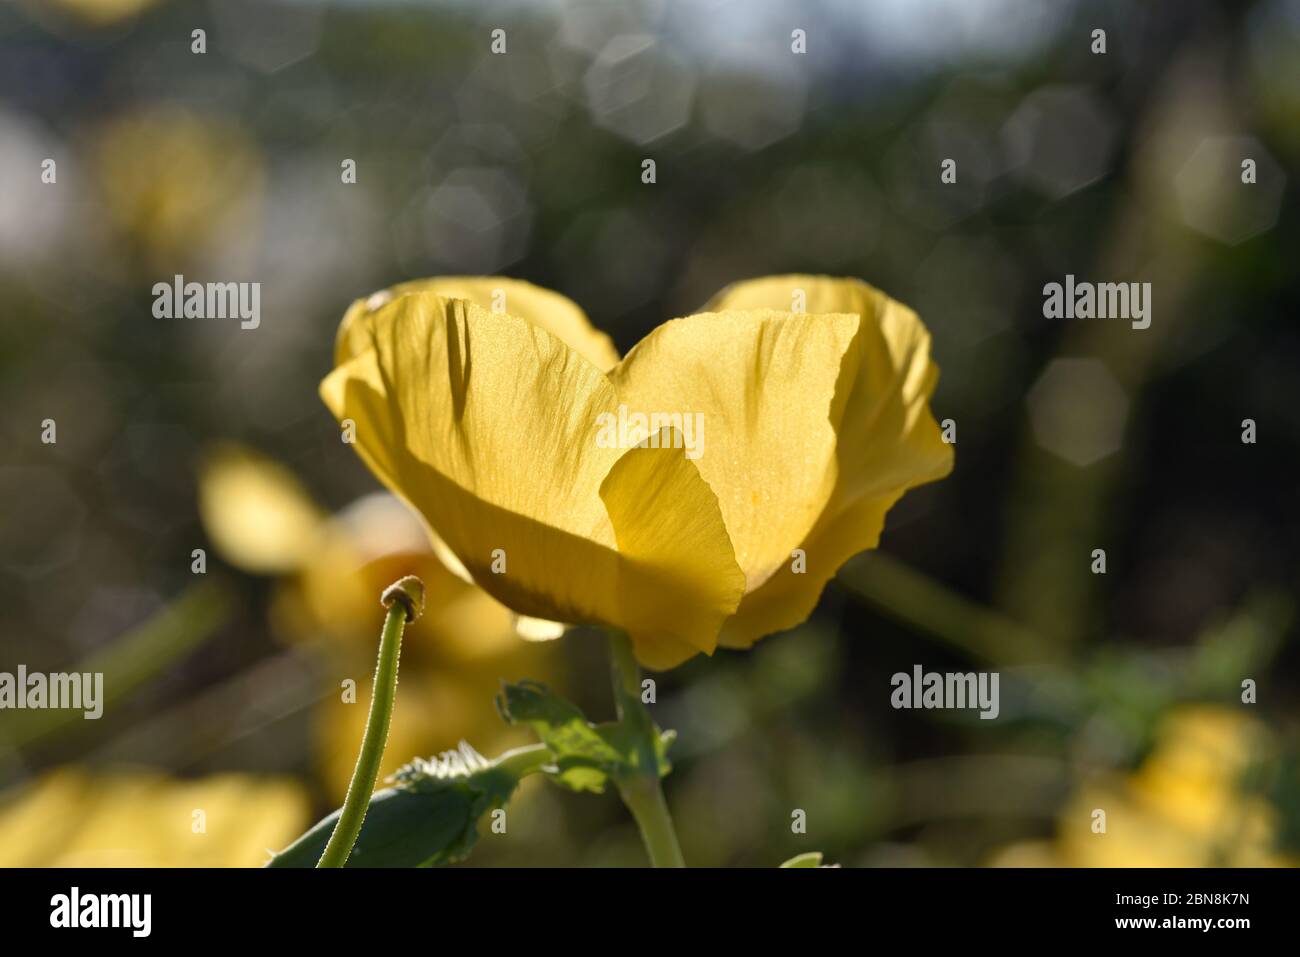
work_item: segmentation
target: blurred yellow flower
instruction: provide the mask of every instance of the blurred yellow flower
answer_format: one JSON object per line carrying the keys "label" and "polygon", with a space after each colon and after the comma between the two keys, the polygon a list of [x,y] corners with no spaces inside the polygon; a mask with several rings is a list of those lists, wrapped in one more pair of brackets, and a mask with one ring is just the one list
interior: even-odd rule
{"label": "blurred yellow flower", "polygon": [[98,131],[93,146],[93,158],[107,221],[125,238],[127,247],[142,254],[148,267],[157,270],[180,269],[196,259],[213,254],[246,237],[260,211],[263,174],[262,160],[255,145],[240,127],[221,117],[206,116],[176,107],[163,107],[116,116]]}
{"label": "blurred yellow flower", "polygon": [[43,2],[63,14],[74,18],[89,26],[98,28],[111,26],[134,17],[158,4],[161,0],[37,0],[38,3]]}
{"label": "blurred yellow flower", "polygon": [[30,785],[0,797],[0,867],[256,867],[266,863],[268,848],[283,847],[311,823],[311,807],[303,788],[291,780],[225,773],[191,780],[173,779],[157,771],[93,773],[72,766],[47,773]]}
{"label": "blurred yellow flower", "polygon": [[226,560],[240,569],[258,574],[281,574],[298,569],[323,545],[321,540],[328,523],[298,479],[287,468],[234,443],[220,443],[206,452],[197,493],[200,518],[212,543]]}
{"label": "blurred yellow flower", "polygon": [[[1251,767],[1270,757],[1271,743],[1266,727],[1254,719],[1221,706],[1190,706],[1173,712],[1159,730],[1154,748],[1138,769],[1126,776],[1107,775],[1088,783],[1068,802],[1062,813],[1055,842],[1026,842],[1001,850],[993,863],[1002,866],[1140,867],[1295,866],[1273,847],[1278,825],[1275,810],[1262,796],[1250,793],[1243,778]],[[1095,811],[1105,812],[1105,832],[1093,831]]]}
{"label": "blurred yellow flower", "polygon": [[[747,647],[765,634],[794,626],[810,614],[826,582],[849,556],[877,545],[886,512],[908,488],[946,476],[953,459],[927,406],[939,373],[929,357],[929,335],[915,314],[861,281],[788,275],[738,284],[711,300],[709,312],[665,323],[621,360],[571,301],[526,283],[502,278],[438,279],[409,283],[353,304],[339,329],[334,370],[321,384],[322,399],[341,423],[354,423],[357,451],[381,480],[420,512],[449,563],[519,614],[546,620],[603,624],[628,631],[644,665],[665,669],[717,646]],[[600,440],[607,422],[628,420],[629,408],[646,422],[627,444]],[[700,424],[694,451],[683,434],[696,416]]]}
{"label": "blurred yellow flower", "polygon": [[312,643],[330,656],[331,670],[356,682],[355,701],[345,701],[337,685],[314,710],[313,721],[317,762],[329,794],[337,801],[345,796],[366,719],[366,690],[383,612],[378,599],[385,586],[410,573],[422,578],[426,591],[426,613],[407,627],[403,645],[401,683],[381,772],[381,779],[418,755],[427,756],[466,740],[488,755],[531,741],[528,731],[504,723],[491,704],[503,681],[533,676],[561,686],[552,651],[518,639],[511,612],[484,591],[455,577],[434,555],[418,518],[388,493],[370,494],[334,515],[326,515],[290,470],[250,449],[227,442],[207,451],[198,476],[200,515],[210,540],[223,558],[246,572],[278,576],[272,604],[272,622],[277,633],[293,643]]}

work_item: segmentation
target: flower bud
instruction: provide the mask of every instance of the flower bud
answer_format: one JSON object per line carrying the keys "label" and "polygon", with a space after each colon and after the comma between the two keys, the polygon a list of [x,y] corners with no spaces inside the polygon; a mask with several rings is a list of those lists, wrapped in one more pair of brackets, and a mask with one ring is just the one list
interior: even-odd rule
{"label": "flower bud", "polygon": [[423,613],[425,589],[421,579],[409,574],[387,587],[381,595],[381,604],[386,608],[391,608],[394,602],[400,602],[405,609],[407,623],[413,622]]}

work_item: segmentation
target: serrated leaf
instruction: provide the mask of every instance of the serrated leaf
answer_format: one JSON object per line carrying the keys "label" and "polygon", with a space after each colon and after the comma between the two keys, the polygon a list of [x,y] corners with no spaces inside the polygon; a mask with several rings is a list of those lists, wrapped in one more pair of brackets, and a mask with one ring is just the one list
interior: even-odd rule
{"label": "serrated leaf", "polygon": [[527,724],[554,754],[554,771],[549,772],[553,781],[576,791],[602,792],[609,780],[641,773],[646,764],[653,762],[662,778],[672,767],[667,760],[667,749],[674,736],[672,732],[653,734],[654,755],[644,755],[641,745],[644,737],[639,728],[628,723],[591,723],[578,707],[538,682],[526,681],[505,685],[498,699],[498,708],[507,722]]}
{"label": "serrated leaf", "polygon": [[[478,821],[485,815],[506,805],[520,779],[507,769],[487,761],[463,743],[459,752],[448,752],[431,762],[418,759],[397,773],[398,786],[377,791],[370,800],[363,827],[347,861],[347,867],[425,867],[455,863],[467,857],[478,838]],[[269,861],[268,867],[315,867],[342,811],[334,811]]]}

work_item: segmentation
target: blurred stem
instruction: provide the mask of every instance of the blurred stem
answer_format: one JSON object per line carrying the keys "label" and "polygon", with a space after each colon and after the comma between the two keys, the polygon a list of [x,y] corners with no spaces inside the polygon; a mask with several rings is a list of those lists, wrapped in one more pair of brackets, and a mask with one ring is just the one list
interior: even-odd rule
{"label": "blurred stem", "polygon": [[619,721],[634,731],[637,743],[636,770],[616,781],[621,798],[637,823],[653,867],[685,867],[684,860],[661,787],[657,749],[658,732],[641,697],[641,674],[630,639],[622,632],[610,632],[613,689]]}
{"label": "blurred stem", "polygon": [[345,865],[362,827],[375,786],[388,735],[395,700],[401,640],[407,619],[407,606],[398,600],[389,605],[382,631],[370,709],[357,761],[340,816],[318,863],[318,868],[339,868]]}
{"label": "blurred stem", "polygon": [[979,660],[1009,664],[1023,664],[1053,660],[1057,653],[1038,634],[998,612],[960,596],[943,585],[884,553],[872,552],[846,564],[837,575],[838,582],[855,595],[896,620],[918,629]]}
{"label": "blurred stem", "polygon": [[[174,664],[217,632],[229,620],[231,607],[229,589],[217,580],[208,579],[192,585],[145,622],[109,642],[106,647],[78,663],[74,670],[81,673],[104,674],[102,710],[106,712],[137,689],[171,668]],[[99,722],[86,722],[76,708],[17,711],[0,739],[15,747],[22,747],[52,734],[94,728]]]}

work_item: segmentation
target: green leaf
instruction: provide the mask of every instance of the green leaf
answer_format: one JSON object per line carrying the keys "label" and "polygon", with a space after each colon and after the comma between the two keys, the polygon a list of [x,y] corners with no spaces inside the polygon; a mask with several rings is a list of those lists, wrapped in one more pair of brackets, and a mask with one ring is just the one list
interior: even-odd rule
{"label": "green leaf", "polygon": [[666,755],[675,733],[654,731],[654,755],[644,754],[640,729],[629,722],[592,724],[575,705],[537,682],[526,681],[505,685],[497,700],[498,708],[507,722],[527,724],[553,753],[553,768],[547,772],[555,782],[576,791],[602,792],[609,781],[642,773],[645,765],[652,761],[660,778],[672,769]]}
{"label": "green leaf", "polygon": [[815,851],[800,854],[782,863],[779,868],[819,868],[822,864],[823,856],[822,852]]}
{"label": "green leaf", "polygon": [[[346,867],[423,867],[454,863],[467,857],[478,837],[478,822],[484,815],[505,805],[520,781],[521,774],[511,767],[486,760],[463,741],[459,750],[446,752],[439,758],[428,761],[418,758],[395,774],[397,786],[375,792],[370,801],[363,826]],[[267,862],[269,867],[315,867],[341,812],[336,810]]]}

